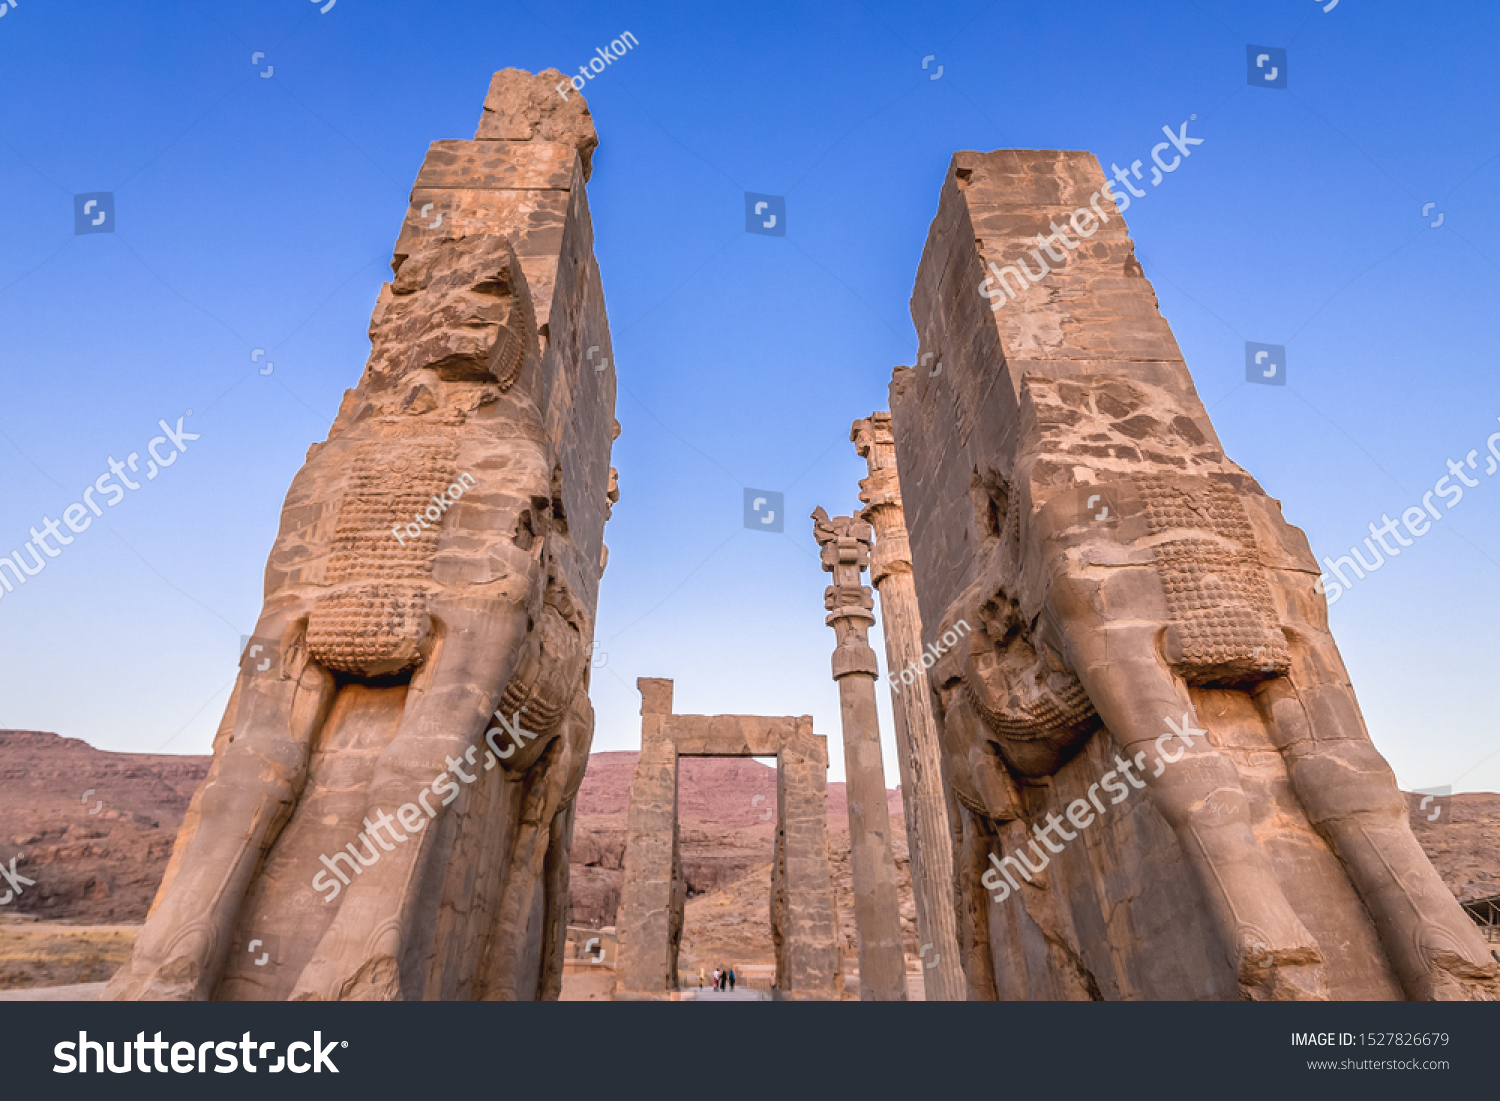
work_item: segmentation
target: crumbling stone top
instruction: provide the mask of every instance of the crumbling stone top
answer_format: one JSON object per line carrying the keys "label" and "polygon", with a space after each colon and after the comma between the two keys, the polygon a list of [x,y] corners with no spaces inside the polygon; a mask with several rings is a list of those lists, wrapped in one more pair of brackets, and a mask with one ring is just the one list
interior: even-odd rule
{"label": "crumbling stone top", "polygon": [[591,175],[591,155],[599,143],[586,100],[570,88],[566,100],[557,92],[557,85],[568,83],[568,77],[555,69],[545,69],[535,74],[509,67],[495,73],[485,100],[481,119],[475,137],[477,141],[549,141],[573,146],[581,159],[585,182]]}

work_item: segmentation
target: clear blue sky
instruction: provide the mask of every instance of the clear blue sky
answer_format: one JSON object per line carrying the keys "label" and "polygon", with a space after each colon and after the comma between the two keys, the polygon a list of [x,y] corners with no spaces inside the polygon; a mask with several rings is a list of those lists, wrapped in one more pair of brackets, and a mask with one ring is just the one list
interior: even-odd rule
{"label": "clear blue sky", "polygon": [[[1231,456],[1256,475],[1321,554],[1344,554],[1386,512],[1394,517],[1500,426],[1495,330],[1500,226],[1485,197],[1500,171],[1499,8],[1481,3],[1270,2],[830,4],[685,5],[339,2],[324,15],[311,0],[131,4],[20,0],[0,31],[0,552],[11,552],[119,459],[183,416],[201,438],[0,604],[0,726],[54,730],[112,750],[206,752],[260,604],[263,567],[287,484],[363,369],[367,321],[428,142],[472,137],[490,73],[503,67],[576,69],[624,29],[640,44],[586,86],[601,140],[589,191],[620,379],[620,482],[597,626],[608,664],[595,671],[596,750],[638,746],[637,675],[674,677],[679,712],[809,714],[838,747],[838,710],[809,511],[850,512],[863,466],[847,440],[851,420],[885,406],[890,368],[916,357],[907,299],[948,160],[955,149],[1068,148],[1127,165],[1185,120],[1205,144],[1125,215],[1146,269]],[[1500,791],[1500,746],[1491,698],[1500,558],[1500,482],[1477,486],[1432,531],[1339,599],[1332,622],[1376,742],[1407,786]],[[744,486],[787,492],[784,536],[742,528]],[[1287,387],[1245,385],[1245,341],[1287,345]],[[1247,87],[1246,44],[1287,48],[1287,90]],[[786,196],[786,237],[744,232],[744,192]],[[113,192],[118,232],[74,235],[74,194]]]}

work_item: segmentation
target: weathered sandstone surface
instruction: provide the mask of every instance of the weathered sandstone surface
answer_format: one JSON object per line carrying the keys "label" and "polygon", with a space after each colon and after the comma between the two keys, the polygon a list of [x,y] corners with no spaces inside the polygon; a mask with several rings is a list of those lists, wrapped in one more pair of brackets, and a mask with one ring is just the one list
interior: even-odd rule
{"label": "weathered sandstone surface", "polygon": [[593,737],[588,658],[604,556],[603,525],[618,494],[608,460],[615,435],[613,374],[586,363],[586,348],[612,355],[584,185],[595,137],[585,104],[539,94],[558,74],[496,73],[475,141],[435,141],[427,153],[370,325],[371,355],[325,441],[315,444],[289,490],[265,576],[265,604],[216,739],[209,775],[190,803],[158,896],[130,959],[107,988],[108,999],[243,1000],[539,999],[557,997],[564,950],[573,805]]}
{"label": "weathered sandstone surface", "polygon": [[952,819],[959,832],[957,910],[971,999],[1486,999],[1500,997],[1500,967],[1416,841],[1390,770],[1371,742],[1329,628],[1316,558],[1274,499],[1224,453],[1094,158],[1086,153],[1012,150],[954,155],[911,296],[921,346],[944,370],[898,369],[891,389],[892,425],[925,641],[945,649],[925,680],[938,719]]}

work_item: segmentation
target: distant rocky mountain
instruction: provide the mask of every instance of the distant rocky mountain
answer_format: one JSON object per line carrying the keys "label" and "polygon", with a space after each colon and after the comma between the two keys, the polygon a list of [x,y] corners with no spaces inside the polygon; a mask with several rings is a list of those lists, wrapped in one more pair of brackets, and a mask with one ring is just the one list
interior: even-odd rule
{"label": "distant rocky mountain", "polygon": [[1452,796],[1440,812],[1432,801],[1423,809],[1421,794],[1407,794],[1409,817],[1417,839],[1449,887],[1462,902],[1500,895],[1500,794],[1472,793]]}
{"label": "distant rocky mountain", "polygon": [[17,857],[17,872],[36,881],[5,907],[8,912],[93,923],[142,922],[155,894],[191,796],[207,773],[209,757],[115,753],[96,750],[83,741],[35,731],[0,730],[0,862]]}
{"label": "distant rocky mountain", "polygon": [[[6,912],[87,923],[124,923],[144,921],[191,796],[208,771],[207,756],[110,753],[52,733],[0,729],[0,863],[18,857],[17,870],[36,882],[4,908]],[[775,805],[775,770],[750,759],[683,759],[679,786],[682,856],[689,894],[683,958],[720,956],[746,963],[770,958],[768,902]],[[614,924],[622,875],[629,782],[638,756],[634,751],[593,754],[580,795],[574,835],[570,924],[594,927]],[[1419,796],[1408,796],[1415,833],[1453,893],[1464,900],[1500,894],[1500,794],[1454,795],[1434,820],[1434,803],[1419,809]],[[846,793],[842,783],[828,784],[828,815],[835,882],[845,947],[852,947],[852,889],[849,878]],[[900,792],[888,795],[909,951],[916,952]]]}

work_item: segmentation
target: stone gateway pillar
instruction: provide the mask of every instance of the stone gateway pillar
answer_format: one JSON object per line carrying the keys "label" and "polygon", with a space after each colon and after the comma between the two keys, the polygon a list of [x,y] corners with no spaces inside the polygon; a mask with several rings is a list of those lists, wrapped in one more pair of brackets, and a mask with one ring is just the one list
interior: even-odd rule
{"label": "stone gateway pillar", "polygon": [[617,919],[617,1000],[658,997],[677,988],[677,964],[685,902],[680,864],[677,802],[679,753],[666,725],[672,706],[672,680],[641,678],[637,682],[642,694],[642,745],[630,786],[622,890]]}
{"label": "stone gateway pillar", "polygon": [[778,824],[775,841],[771,909],[772,934],[776,952],[777,1000],[825,1000],[844,996],[836,942],[837,919],[828,849],[826,791],[828,761],[826,739],[813,734],[811,717],[799,717],[791,736],[780,740],[777,753],[777,802]]}
{"label": "stone gateway pillar", "polygon": [[905,968],[890,825],[874,686],[879,667],[866,635],[874,620],[872,591],[860,583],[863,570],[870,564],[871,525],[849,517],[829,518],[821,507],[813,513],[815,537],[822,550],[822,564],[834,582],[825,590],[826,623],[835,630],[837,644],[832,659],[833,676],[839,687],[846,768],[846,783],[862,1000],[903,1001],[907,999]]}
{"label": "stone gateway pillar", "polygon": [[956,933],[956,894],[953,867],[953,845],[930,689],[922,660],[924,647],[889,413],[881,410],[853,423],[850,439],[868,463],[869,475],[860,482],[860,499],[867,505],[859,516],[871,525],[875,536],[870,577],[878,593],[886,647],[908,843],[909,863],[924,974],[925,1001],[965,1000],[966,992]]}
{"label": "stone gateway pillar", "polygon": [[554,94],[561,73],[495,73],[474,141],[434,141],[423,163],[369,328],[371,355],[324,441],[314,444],[290,487],[265,573],[265,598],[248,653],[215,739],[209,774],[192,799],[150,916],[103,996],[115,1000],[532,1000],[558,997],[565,945],[572,810],[591,748],[590,651],[610,496],[615,378],[582,363],[579,348],[611,349],[585,189],[597,137],[584,101]]}
{"label": "stone gateway pillar", "polygon": [[1492,1000],[1500,996],[1500,967],[1414,838],[1391,770],[1372,743],[1331,632],[1318,561],[1276,501],[1224,452],[1094,156],[1077,151],[957,152],[948,169],[910,300],[922,352],[943,364],[943,371],[897,369],[890,404],[922,625],[943,649],[930,672],[945,770],[958,807],[961,944],[971,999]]}

